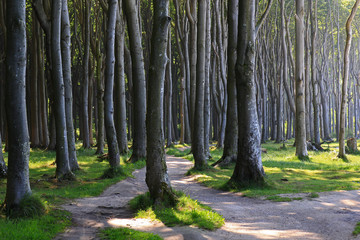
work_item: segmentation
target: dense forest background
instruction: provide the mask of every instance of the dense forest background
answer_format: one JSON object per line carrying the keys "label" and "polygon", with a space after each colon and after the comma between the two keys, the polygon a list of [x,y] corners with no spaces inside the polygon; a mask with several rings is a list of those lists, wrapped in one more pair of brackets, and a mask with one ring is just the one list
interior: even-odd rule
{"label": "dense forest background", "polygon": [[[57,151],[57,167],[56,174],[58,178],[70,178],[77,167],[75,141],[81,141],[83,148],[97,147],[97,154],[103,154],[106,141],[108,146],[110,167],[119,165],[119,155],[128,152],[128,142],[131,142],[132,155],[129,161],[135,162],[150,153],[156,158],[165,137],[167,147],[176,142],[191,144],[195,160],[195,168],[203,168],[209,155],[209,144],[214,141],[219,148],[225,148],[222,160],[229,161],[248,156],[258,167],[259,172],[263,171],[260,160],[257,140],[282,142],[295,137],[296,122],[303,121],[297,117],[303,114],[305,139],[317,147],[322,141],[341,140],[341,103],[345,96],[345,136],[358,138],[360,134],[360,118],[359,79],[360,26],[357,15],[352,25],[353,43],[349,51],[349,64],[344,66],[347,35],[345,27],[354,2],[345,0],[307,1],[304,6],[295,8],[301,1],[286,0],[272,1],[243,1],[202,0],[196,1],[184,0],[162,1],[168,4],[169,27],[156,17],[156,7],[163,7],[160,0],[154,7],[153,1],[133,0],[111,1],[62,1],[34,0],[26,2],[26,71],[25,86],[27,123],[31,147]],[[5,99],[6,94],[12,94],[5,88],[6,67],[7,35],[8,1],[0,1],[0,138],[8,149],[11,122],[7,122]],[[303,41],[303,84],[297,89],[298,51],[299,36]],[[297,95],[303,95],[305,104],[303,109],[299,107]],[[254,23],[253,29],[241,29],[243,22]],[[303,24],[303,35],[296,34],[298,22]],[[344,74],[348,72],[348,83],[343,85]],[[296,153],[300,156],[307,155],[305,150]],[[251,80],[243,82],[244,76]],[[162,167],[160,163],[153,171]]]}

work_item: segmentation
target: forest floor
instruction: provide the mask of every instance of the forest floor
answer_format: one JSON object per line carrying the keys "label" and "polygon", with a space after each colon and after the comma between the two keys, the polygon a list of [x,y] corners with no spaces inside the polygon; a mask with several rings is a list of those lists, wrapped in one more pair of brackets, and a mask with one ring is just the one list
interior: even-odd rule
{"label": "forest floor", "polygon": [[355,237],[351,235],[357,222],[360,222],[360,190],[318,193],[320,198],[308,199],[302,194],[285,195],[292,197],[304,197],[303,200],[288,202],[275,202],[254,198],[243,197],[240,193],[230,193],[208,188],[196,182],[194,176],[185,176],[186,171],[193,166],[193,162],[177,157],[167,156],[167,165],[173,188],[184,191],[185,193],[207,205],[224,216],[226,225],[216,231],[208,231],[192,227],[181,226],[173,227],[166,227],[162,223],[143,219],[133,219],[134,213],[129,209],[128,201],[137,195],[148,191],[145,182],[145,168],[134,171],[134,178],[128,178],[108,188],[99,197],[95,197],[78,199],[61,207],[72,213],[73,221],[73,226],[55,238],[56,240],[65,239],[84,240],[99,239],[97,235],[99,229],[106,227],[126,227],[142,231],[155,233],[168,240],[183,239],[195,240],[210,239],[219,240],[234,239],[322,239],[331,240],[360,239],[360,236]]}

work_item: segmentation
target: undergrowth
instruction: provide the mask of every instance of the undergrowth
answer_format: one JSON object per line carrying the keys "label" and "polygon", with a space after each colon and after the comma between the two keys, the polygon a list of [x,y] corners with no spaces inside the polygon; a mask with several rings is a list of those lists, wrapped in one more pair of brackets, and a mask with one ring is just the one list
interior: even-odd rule
{"label": "undergrowth", "polygon": [[102,230],[101,230],[99,234],[100,239],[105,240],[156,240],[161,240],[164,238],[162,238],[158,235],[151,233],[147,233],[127,228],[106,228]]}
{"label": "undergrowth", "polygon": [[191,199],[190,197],[182,192],[175,192],[178,198],[177,204],[173,207],[169,207],[168,204],[158,205],[154,206],[154,205],[150,197],[149,193],[144,194],[136,197],[130,201],[130,206],[133,210],[137,211],[136,216],[138,218],[145,218],[153,220],[157,220],[163,222],[166,226],[185,225],[193,225],[204,229],[213,230],[221,227],[224,223],[224,218],[209,207],[202,204],[196,200]]}
{"label": "undergrowth", "polygon": [[353,235],[357,236],[358,235],[360,234],[360,223],[359,221],[355,227],[354,232],[353,230]]}

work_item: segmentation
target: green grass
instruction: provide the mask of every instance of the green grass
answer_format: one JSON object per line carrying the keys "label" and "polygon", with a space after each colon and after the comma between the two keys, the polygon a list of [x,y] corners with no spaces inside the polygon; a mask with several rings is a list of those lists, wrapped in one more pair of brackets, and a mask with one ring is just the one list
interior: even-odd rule
{"label": "green grass", "polygon": [[359,221],[355,227],[354,232],[353,230],[353,235],[357,236],[358,235],[360,234],[360,223]]}
{"label": "green grass", "polygon": [[124,228],[106,228],[102,230],[101,230],[99,235],[100,239],[105,240],[161,240],[164,239],[155,234],[138,231],[132,229]]}
{"label": "green grass", "polygon": [[[29,167],[30,169],[30,181],[32,192],[42,200],[48,207],[47,214],[41,217],[36,217],[32,219],[27,219],[16,221],[6,220],[4,215],[0,212],[0,235],[2,240],[25,239],[50,239],[70,225],[70,215],[64,211],[57,210],[57,206],[71,199],[95,196],[100,195],[107,187],[132,175],[134,170],[145,166],[145,162],[141,161],[134,164],[125,164],[125,162],[130,155],[130,153],[126,156],[122,156],[121,160],[122,170],[123,174],[107,179],[100,178],[106,170],[109,169],[109,163],[106,161],[99,162],[95,153],[95,149],[84,150],[78,145],[78,149],[77,153],[79,165],[81,170],[75,172],[76,177],[76,181],[64,181],[60,182],[55,179],[55,152],[51,151],[35,150],[31,150]],[[4,201],[6,190],[6,178],[0,181],[0,203]],[[7,161],[7,153],[4,154],[5,161]]]}
{"label": "green grass", "polygon": [[[263,166],[266,174],[264,186],[255,186],[234,190],[242,192],[246,196],[250,197],[273,196],[278,194],[293,193],[308,193],[342,190],[354,190],[360,188],[360,154],[347,154],[347,161],[337,158],[338,150],[338,143],[324,144],[325,151],[321,152],[309,151],[309,157],[308,161],[301,161],[295,155],[295,148],[292,141],[286,143],[286,148],[282,150],[282,144],[266,143],[261,147],[267,149],[267,153],[262,153]],[[232,175],[235,163],[225,168],[210,168],[204,171],[190,171],[189,174],[196,175],[196,179],[207,186],[218,189],[226,190],[226,184]],[[212,159],[208,160],[210,165],[222,157],[222,151],[212,146],[211,151]],[[193,155],[179,152],[172,150],[179,156],[184,155],[183,157],[193,162]]]}
{"label": "green grass", "polygon": [[14,221],[4,219],[0,219],[0,235],[2,240],[46,240],[54,238],[58,233],[62,231],[67,227],[71,225],[71,218],[70,214],[62,210],[52,209],[49,213],[40,217],[36,217],[32,219],[26,219]]}
{"label": "green grass", "polygon": [[197,201],[192,199],[187,195],[181,192],[176,192],[178,199],[177,205],[173,207],[163,206],[158,206],[154,207],[149,195],[149,193],[143,194],[145,195],[140,195],[130,201],[131,208],[137,211],[136,216],[138,218],[145,218],[153,220],[158,220],[162,222],[167,226],[184,225],[191,225],[199,227],[204,229],[213,230],[221,227],[224,223],[224,218],[209,207],[202,204]]}

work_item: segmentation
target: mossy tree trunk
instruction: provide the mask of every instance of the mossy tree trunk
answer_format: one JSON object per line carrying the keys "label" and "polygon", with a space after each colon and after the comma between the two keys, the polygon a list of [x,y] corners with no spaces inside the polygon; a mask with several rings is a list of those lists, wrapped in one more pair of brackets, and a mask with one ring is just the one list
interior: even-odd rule
{"label": "mossy tree trunk", "polygon": [[174,195],[172,191],[166,165],[164,148],[165,142],[164,138],[163,123],[164,94],[163,93],[165,77],[166,65],[168,61],[167,54],[166,55],[168,36],[168,29],[171,19],[169,16],[169,0],[154,0],[153,3],[154,8],[153,29],[151,44],[151,49],[149,78],[146,121],[147,135],[147,140],[146,177],[146,181],[151,197],[155,202],[156,205],[161,202],[166,198],[174,199]]}
{"label": "mossy tree trunk", "polygon": [[26,72],[26,29],[25,0],[6,0],[7,14],[6,21],[7,31],[6,62],[6,94],[5,98],[6,104],[6,113],[8,125],[8,144],[9,148],[8,161],[8,175],[5,201],[7,210],[17,207],[22,199],[31,192],[29,180],[29,158],[30,148],[25,98],[26,90],[25,84]]}

